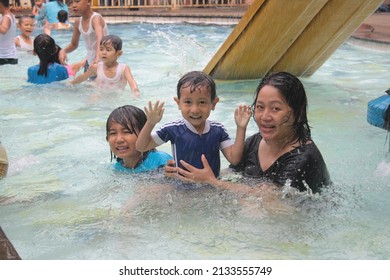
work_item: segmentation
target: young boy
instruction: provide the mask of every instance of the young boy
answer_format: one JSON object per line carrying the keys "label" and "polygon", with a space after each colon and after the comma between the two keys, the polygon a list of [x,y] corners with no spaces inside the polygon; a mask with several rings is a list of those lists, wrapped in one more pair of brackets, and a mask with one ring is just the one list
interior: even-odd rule
{"label": "young boy", "polygon": [[105,21],[101,15],[93,11],[91,5],[92,0],[73,0],[72,5],[72,11],[82,17],[75,19],[74,23],[73,34],[71,41],[65,48],[61,50],[59,58],[61,63],[64,64],[66,59],[66,54],[71,52],[78,48],[79,41],[80,35],[84,38],[87,51],[87,62],[85,66],[85,71],[88,70],[89,66],[96,64],[99,60],[99,54],[100,42],[104,35],[108,35],[108,30],[107,25]]}
{"label": "young boy", "polygon": [[14,40],[15,42],[16,47],[20,50],[22,50],[32,52],[33,50],[33,43],[34,39],[31,35],[35,28],[35,20],[33,16],[25,15],[24,15],[19,18],[18,25],[18,27],[20,31],[20,35],[16,36]]}
{"label": "young boy", "polygon": [[76,84],[83,82],[92,77],[96,76],[95,83],[99,88],[113,90],[124,89],[128,83],[134,97],[138,97],[140,94],[137,84],[133,77],[130,69],[128,65],[120,63],[116,60],[122,55],[122,41],[117,35],[108,35],[103,37],[100,43],[100,48],[99,52],[100,56],[100,63],[92,65],[88,71],[76,77],[71,83]]}
{"label": "young boy", "polygon": [[0,13],[3,17],[0,17],[0,65],[9,64],[18,64],[18,56],[17,51],[14,40],[16,33],[16,21],[15,17],[11,12],[9,8],[9,0],[0,0]]}
{"label": "young boy", "polygon": [[162,118],[164,110],[163,105],[165,103],[157,101],[154,107],[150,101],[148,106],[145,110],[148,120],[139,135],[136,144],[136,149],[142,152],[151,149],[168,141],[172,143],[172,150],[177,166],[182,160],[198,168],[203,168],[200,155],[204,154],[213,170],[215,176],[218,176],[220,171],[220,149],[230,163],[236,164],[240,161],[244,148],[246,128],[251,116],[251,106],[241,105],[235,110],[235,120],[237,127],[235,143],[233,143],[222,123],[207,120],[212,110],[214,110],[219,99],[216,95],[216,89],[214,80],[208,75],[199,71],[194,71],[186,74],[180,79],[177,85],[177,97],[173,97],[184,119],[171,122],[164,125],[159,129],[152,133],[155,126]]}

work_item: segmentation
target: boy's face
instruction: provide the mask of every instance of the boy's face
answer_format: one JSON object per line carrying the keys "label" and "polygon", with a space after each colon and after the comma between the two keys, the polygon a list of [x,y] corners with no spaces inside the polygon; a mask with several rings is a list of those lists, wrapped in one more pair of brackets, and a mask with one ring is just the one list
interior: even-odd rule
{"label": "boy's face", "polygon": [[100,47],[100,60],[104,63],[109,63],[114,62],[119,58],[122,53],[122,51],[116,51],[115,49],[110,42],[106,42],[105,44],[101,44]]}
{"label": "boy's face", "polygon": [[32,18],[24,18],[20,24],[18,26],[22,34],[26,36],[30,36],[33,31],[34,31],[35,25],[35,20]]}
{"label": "boy's face", "polygon": [[190,88],[192,87],[182,87],[180,90],[180,99],[176,97],[174,98],[177,105],[182,114],[183,118],[192,124],[200,134],[204,132],[205,122],[208,118],[211,112],[215,107],[219,100],[217,96],[212,102],[210,91],[206,87],[202,87],[196,88],[194,92],[191,93]]}
{"label": "boy's face", "polygon": [[73,0],[71,3],[71,7],[74,14],[78,15],[82,15],[87,11],[91,9],[91,1],[89,0]]}

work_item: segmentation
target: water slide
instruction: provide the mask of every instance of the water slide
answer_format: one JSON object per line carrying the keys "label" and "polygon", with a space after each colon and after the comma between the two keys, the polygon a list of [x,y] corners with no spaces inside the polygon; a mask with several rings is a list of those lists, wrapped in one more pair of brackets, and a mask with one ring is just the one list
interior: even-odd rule
{"label": "water slide", "polygon": [[368,16],[372,14],[384,0],[254,0],[239,22],[217,52],[203,70],[217,80],[235,80],[258,79],[270,72],[281,71],[287,71],[299,76],[311,76],[332,54],[341,44],[346,41]]}

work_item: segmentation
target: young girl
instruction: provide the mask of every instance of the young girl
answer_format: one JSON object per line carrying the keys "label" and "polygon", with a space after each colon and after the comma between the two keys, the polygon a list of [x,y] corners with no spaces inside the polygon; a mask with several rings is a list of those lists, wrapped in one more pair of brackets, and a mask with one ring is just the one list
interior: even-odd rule
{"label": "young girl", "polygon": [[100,58],[101,62],[93,66],[86,72],[76,77],[71,83],[76,84],[85,81],[90,77],[97,76],[94,81],[99,88],[112,90],[119,89],[124,89],[128,83],[134,97],[138,97],[140,94],[137,84],[133,77],[130,69],[128,65],[120,63],[116,60],[122,55],[122,41],[117,35],[107,35],[101,40],[100,47]]}
{"label": "young girl", "polygon": [[38,55],[40,62],[38,65],[35,65],[28,68],[28,78],[27,82],[38,84],[43,84],[64,80],[68,78],[68,72],[66,68],[62,65],[56,62],[58,59],[58,47],[55,43],[53,38],[46,34],[39,34],[34,40],[34,54]]}
{"label": "young girl", "polygon": [[15,38],[15,44],[18,49],[32,52],[33,50],[33,42],[34,38],[31,35],[35,28],[35,18],[27,15],[24,15],[19,18],[18,27],[19,28],[21,33],[17,36]]}
{"label": "young girl", "polygon": [[2,15],[0,18],[0,65],[9,64],[18,64],[18,57],[17,50],[15,44],[14,39],[16,35],[16,23],[15,16],[11,12],[9,8],[9,0],[0,0],[0,14]]}
{"label": "young girl", "polygon": [[146,114],[140,109],[131,105],[125,105],[114,110],[108,117],[106,125],[106,139],[109,144],[111,152],[111,159],[116,158],[117,160],[114,166],[114,170],[136,173],[151,171],[165,166],[166,162],[173,158],[168,154],[154,149],[143,152],[145,153],[138,152],[135,148],[135,144],[139,134],[146,122]]}

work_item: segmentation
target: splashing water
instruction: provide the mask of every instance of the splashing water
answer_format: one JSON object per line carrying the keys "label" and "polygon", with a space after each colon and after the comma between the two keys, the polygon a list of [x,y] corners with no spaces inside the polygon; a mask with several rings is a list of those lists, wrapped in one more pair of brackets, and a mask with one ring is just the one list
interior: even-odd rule
{"label": "splashing water", "polygon": [[[166,101],[166,110],[161,124],[179,118],[180,114],[173,100],[177,82],[183,73],[193,70],[202,70],[232,30],[233,26],[177,24],[110,24],[110,33],[118,35],[124,40],[121,62],[128,63],[143,95],[139,100],[131,99],[129,87],[123,92],[105,93],[97,98],[97,89],[87,83],[71,86],[62,83],[43,86],[26,84],[27,68],[39,62],[35,56],[21,54],[18,66],[0,66],[1,143],[6,147],[10,162],[10,175],[0,182],[0,211],[1,225],[23,259],[386,259],[390,258],[390,213],[388,184],[390,169],[384,146],[386,132],[366,123],[366,107],[368,101],[381,95],[389,86],[390,58],[385,54],[344,45],[311,77],[302,79],[307,91],[309,102],[309,118],[314,140],[321,150],[329,169],[334,185],[318,195],[296,193],[282,197],[278,203],[286,208],[265,209],[265,200],[254,196],[242,197],[234,193],[211,188],[180,189],[173,181],[166,181],[161,174],[136,176],[114,173],[110,167],[110,153],[105,138],[105,121],[111,111],[118,106],[130,104],[143,108],[149,99]],[[251,104],[258,81],[217,81],[217,90],[220,100],[210,118],[223,122],[231,136],[235,136],[234,109],[240,103]],[[52,32],[56,42],[62,47],[70,41],[71,33]],[[69,55],[69,63],[80,60],[85,52],[81,41],[79,48]],[[247,130],[248,136],[256,132],[257,128],[252,119]],[[170,153],[169,144],[158,148]],[[221,166],[226,167],[228,163],[224,159]]]}

